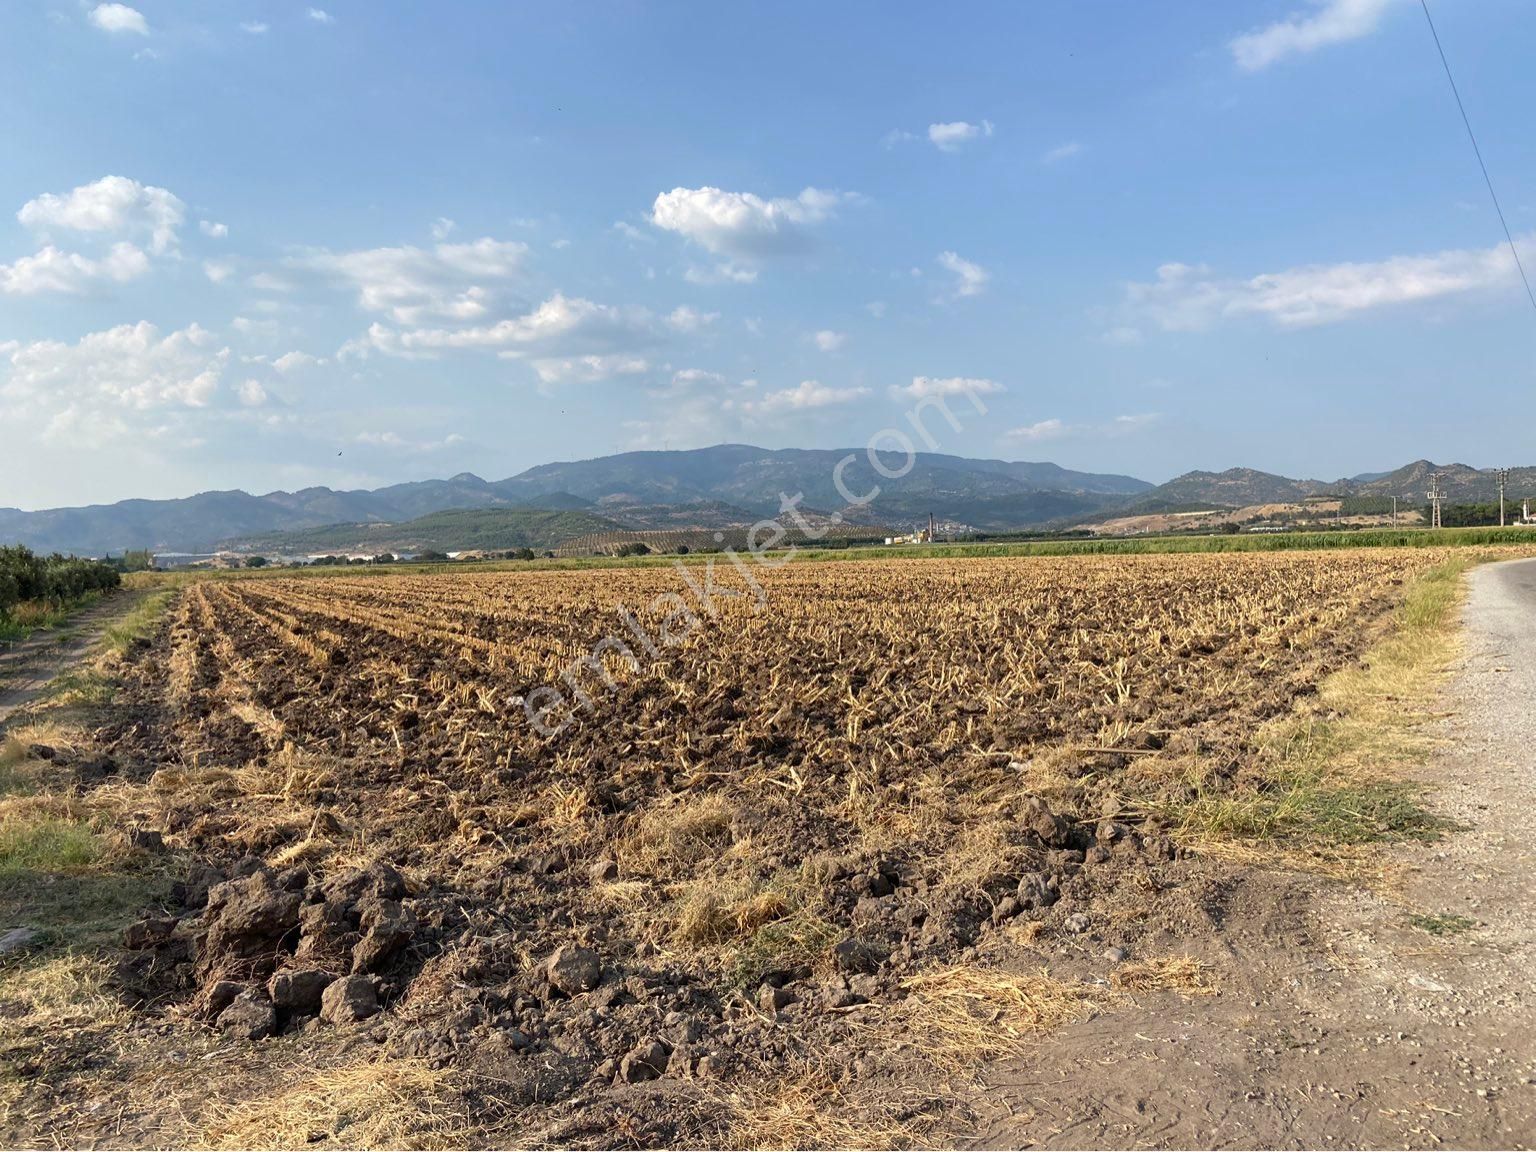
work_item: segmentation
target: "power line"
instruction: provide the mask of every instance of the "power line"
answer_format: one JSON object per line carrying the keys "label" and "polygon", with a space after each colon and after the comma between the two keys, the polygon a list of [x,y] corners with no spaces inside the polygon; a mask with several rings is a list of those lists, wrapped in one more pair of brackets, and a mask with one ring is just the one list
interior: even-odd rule
{"label": "power line", "polygon": [[1421,0],[1421,4],[1449,83],[1473,148],[1517,268],[1533,308],[1536,309],[1536,295],[1524,268],[1483,157],[1429,9],[1428,0]]}

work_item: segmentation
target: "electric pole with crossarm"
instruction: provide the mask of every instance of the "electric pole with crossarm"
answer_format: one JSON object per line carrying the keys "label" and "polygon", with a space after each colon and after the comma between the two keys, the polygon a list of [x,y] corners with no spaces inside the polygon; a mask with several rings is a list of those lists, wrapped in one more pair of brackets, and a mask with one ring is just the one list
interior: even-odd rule
{"label": "electric pole with crossarm", "polygon": [[1499,500],[1500,527],[1506,527],[1506,491],[1510,470],[1506,468],[1499,468],[1497,473]]}

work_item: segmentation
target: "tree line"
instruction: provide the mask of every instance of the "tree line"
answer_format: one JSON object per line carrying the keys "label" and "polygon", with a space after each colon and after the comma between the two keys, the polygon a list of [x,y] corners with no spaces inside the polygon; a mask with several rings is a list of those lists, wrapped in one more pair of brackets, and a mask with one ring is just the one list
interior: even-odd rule
{"label": "tree line", "polygon": [[121,582],[118,566],[112,563],[60,555],[38,556],[24,546],[0,547],[0,619],[8,618],[15,605],[26,602],[42,602],[58,609],[79,600],[91,592],[117,588]]}

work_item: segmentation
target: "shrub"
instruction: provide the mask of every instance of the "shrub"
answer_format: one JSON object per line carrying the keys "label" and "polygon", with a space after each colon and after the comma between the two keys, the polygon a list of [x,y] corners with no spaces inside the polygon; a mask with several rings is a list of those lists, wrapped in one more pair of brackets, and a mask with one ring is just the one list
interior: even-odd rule
{"label": "shrub", "polygon": [[79,600],[88,593],[118,587],[121,579],[115,565],[99,561],[82,559],[54,554],[43,559],[22,546],[0,547],[0,618],[7,618],[18,603],[36,601],[57,608]]}

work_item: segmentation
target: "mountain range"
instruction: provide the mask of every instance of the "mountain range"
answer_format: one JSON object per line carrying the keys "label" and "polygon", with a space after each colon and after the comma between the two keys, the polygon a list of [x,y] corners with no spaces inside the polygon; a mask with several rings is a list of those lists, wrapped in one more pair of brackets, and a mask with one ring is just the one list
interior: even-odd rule
{"label": "mountain range", "polygon": [[[164,552],[207,552],[223,547],[276,546],[283,535],[336,526],[398,525],[450,510],[505,508],[586,514],[539,522],[657,528],[706,528],[780,514],[783,497],[799,495],[798,508],[842,513],[850,523],[905,526],[933,515],[992,533],[1172,507],[1232,507],[1297,501],[1320,495],[1404,497],[1410,504],[1422,503],[1435,472],[1453,503],[1496,500],[1495,473],[1459,464],[1437,465],[1424,459],[1388,473],[1369,473],[1330,482],[1289,478],[1244,468],[1185,474],[1159,486],[1125,475],[1077,472],[1051,464],[920,453],[901,475],[902,458],[891,457],[878,474],[862,450],[767,449],[730,443],[696,450],[632,452],[588,460],[540,465],[501,481],[486,481],[471,473],[368,490],[339,491],[324,487],[254,495],[241,491],[214,491],[172,500],[126,500],[108,505],[34,511],[0,508],[0,543],[19,542],[38,550],[101,554],[139,547]],[[1536,467],[1511,470],[1509,496],[1536,495]],[[846,493],[873,498],[850,509]]]}

